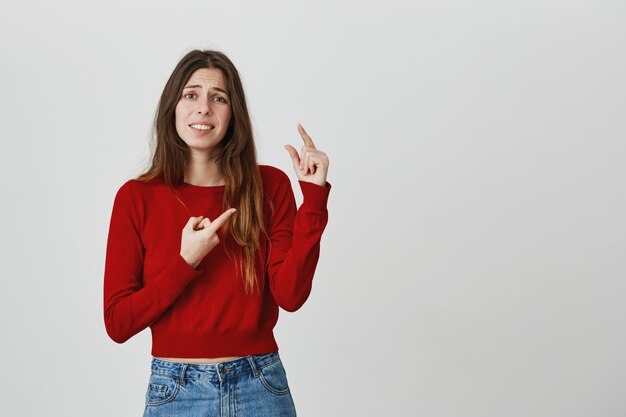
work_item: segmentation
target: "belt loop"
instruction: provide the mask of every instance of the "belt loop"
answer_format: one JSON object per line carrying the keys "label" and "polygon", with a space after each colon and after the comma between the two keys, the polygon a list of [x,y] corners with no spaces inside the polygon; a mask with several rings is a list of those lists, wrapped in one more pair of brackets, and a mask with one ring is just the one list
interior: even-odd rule
{"label": "belt loop", "polygon": [[257,378],[259,374],[259,371],[255,361],[252,355],[250,355],[246,357],[248,360],[252,369],[254,377]]}
{"label": "belt loop", "polygon": [[184,386],[185,384],[185,375],[188,364],[186,363],[182,363],[181,369],[179,377],[179,382],[181,386]]}

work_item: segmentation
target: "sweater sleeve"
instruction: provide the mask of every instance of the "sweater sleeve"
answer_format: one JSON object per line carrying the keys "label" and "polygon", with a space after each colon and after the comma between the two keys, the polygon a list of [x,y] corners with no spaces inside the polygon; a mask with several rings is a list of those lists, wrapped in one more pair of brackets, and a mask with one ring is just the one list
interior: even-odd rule
{"label": "sweater sleeve", "polygon": [[286,311],[293,312],[299,309],[306,301],[311,291],[313,278],[319,257],[321,236],[328,222],[327,202],[331,186],[327,181],[325,187],[298,179],[303,195],[303,202],[297,211],[294,195],[288,176],[283,172],[274,203],[274,214],[271,218],[269,232],[271,244],[268,267],[270,290],[277,304]]}
{"label": "sweater sleeve", "polygon": [[143,285],[143,270],[144,248],[141,238],[141,230],[143,210],[139,210],[142,201],[135,195],[131,180],[122,185],[115,196],[109,226],[104,273],[104,318],[106,331],[111,339],[118,343],[123,343],[156,321],[175,300],[193,279],[202,273],[202,269],[194,269],[178,253],[165,268],[146,285]]}

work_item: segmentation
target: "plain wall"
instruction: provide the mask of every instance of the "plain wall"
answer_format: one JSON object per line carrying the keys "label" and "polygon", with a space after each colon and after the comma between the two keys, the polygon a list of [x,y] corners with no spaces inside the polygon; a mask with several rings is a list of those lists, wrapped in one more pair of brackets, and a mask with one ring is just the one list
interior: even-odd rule
{"label": "plain wall", "polygon": [[0,312],[2,368],[0,416],[141,416],[150,366],[150,333],[147,329],[120,346],[107,337],[103,322],[102,291],[106,238],[115,191],[148,164],[150,127],[162,88],[178,60],[191,48],[216,48],[228,54],[240,71],[250,107],[260,162],[280,167],[291,177],[298,206],[302,198],[285,144],[303,146],[295,125],[300,121],[330,161],[329,222],[321,241],[321,254],[310,297],[297,313],[281,311],[276,335],[299,416],[560,417],[626,415],[626,336],[624,292],[626,288],[626,78],[626,6],[620,1],[298,1],[133,1],[2,2],[0,14],[1,221]]}

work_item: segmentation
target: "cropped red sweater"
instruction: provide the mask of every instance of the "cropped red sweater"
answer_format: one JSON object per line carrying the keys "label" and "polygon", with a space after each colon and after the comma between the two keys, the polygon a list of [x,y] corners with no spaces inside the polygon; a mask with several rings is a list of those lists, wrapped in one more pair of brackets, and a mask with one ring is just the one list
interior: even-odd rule
{"label": "cropped red sweater", "polygon": [[[226,245],[232,255],[239,256],[239,248],[230,235],[219,234],[220,241],[195,269],[182,258],[180,251],[182,229],[191,217],[205,216],[213,220],[225,211],[222,206],[225,186],[198,186],[185,183],[175,188],[175,192],[188,208],[191,215],[163,180],[147,182],[129,180],[120,187],[115,196],[109,228],[104,273],[104,322],[109,338],[121,344],[147,327],[152,330],[152,356],[187,358],[241,356],[272,352],[279,349],[272,332],[279,315],[278,307],[291,312],[298,310],[308,298],[319,255],[321,235],[328,221],[327,201],[331,186],[327,181],[325,187],[299,180],[304,200],[297,210],[290,179],[282,170],[268,165],[259,165],[264,191],[264,219],[270,242],[262,232],[260,253],[257,257],[256,268],[260,292],[244,293],[244,283],[238,268],[224,250]],[[268,203],[268,199],[272,201],[273,211]]]}

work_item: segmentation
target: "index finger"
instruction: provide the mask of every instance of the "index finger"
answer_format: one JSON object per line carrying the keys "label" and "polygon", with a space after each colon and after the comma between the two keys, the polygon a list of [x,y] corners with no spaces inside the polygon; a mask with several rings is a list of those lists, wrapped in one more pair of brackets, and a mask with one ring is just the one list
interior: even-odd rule
{"label": "index finger", "polygon": [[310,147],[315,148],[315,146],[311,138],[304,129],[300,123],[298,123],[298,130],[301,135],[306,146]]}
{"label": "index finger", "polygon": [[211,223],[208,228],[213,232],[216,232],[228,219],[236,210],[235,208],[231,208],[223,213],[213,221]]}

